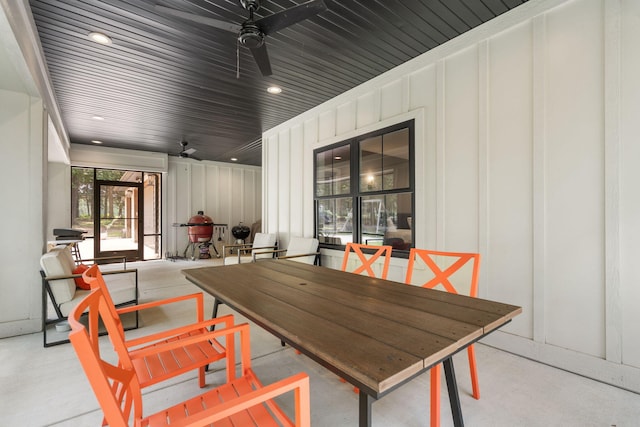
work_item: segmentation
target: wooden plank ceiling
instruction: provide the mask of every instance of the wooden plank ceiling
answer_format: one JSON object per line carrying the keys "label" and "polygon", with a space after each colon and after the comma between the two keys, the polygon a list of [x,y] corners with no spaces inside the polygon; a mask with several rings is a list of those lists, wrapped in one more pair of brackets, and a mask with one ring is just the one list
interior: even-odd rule
{"label": "wooden plank ceiling", "polygon": [[[249,50],[241,46],[239,52],[239,78],[236,78],[237,66],[236,34],[175,17],[155,8],[160,5],[236,24],[246,21],[249,13],[235,0],[30,0],[31,6],[64,122],[72,143],[85,144],[97,139],[106,146],[177,154],[181,148],[178,142],[186,139],[198,158],[226,162],[233,156],[242,164],[261,165],[261,133],[457,36],[525,2],[520,0],[325,0],[327,11],[268,36],[266,40],[273,73],[269,78],[262,76]],[[303,0],[264,0],[255,15],[256,20],[299,4]],[[90,41],[87,34],[98,30],[112,38],[112,45],[101,45]],[[280,95],[269,95],[265,89],[272,84],[284,88]]]}

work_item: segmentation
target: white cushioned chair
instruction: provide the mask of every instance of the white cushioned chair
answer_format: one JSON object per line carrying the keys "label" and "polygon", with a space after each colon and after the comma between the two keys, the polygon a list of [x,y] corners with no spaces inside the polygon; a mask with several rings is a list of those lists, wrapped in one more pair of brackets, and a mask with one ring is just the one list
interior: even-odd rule
{"label": "white cushioned chair", "polygon": [[[277,249],[276,240],[276,234],[266,233],[256,233],[253,243],[234,245],[227,245],[223,246],[223,265],[232,265],[242,263],[250,262],[254,261],[253,255],[260,250],[265,250],[269,249],[273,250]],[[256,258],[273,258],[273,253],[264,253]],[[237,250],[237,255],[227,255],[227,249]],[[242,253],[251,250],[251,254],[247,256],[242,256]]]}
{"label": "white cushioned chair", "polygon": [[[56,324],[66,319],[71,311],[90,291],[77,288],[75,278],[82,277],[82,274],[73,274],[76,264],[69,248],[64,246],[58,246],[43,255],[40,260],[41,274],[43,279],[42,296],[42,323],[45,347],[70,342],[66,339],[52,342],[47,342],[47,325]],[[120,306],[132,304],[137,304],[138,296],[138,280],[137,269],[126,269],[126,260],[123,269],[104,271],[104,277],[115,305]],[[49,300],[53,306],[56,318],[49,318]],[[136,328],[138,325],[138,319],[136,314]],[[98,260],[79,260],[88,262]]]}
{"label": "white cushioned chair", "polygon": [[318,239],[312,238],[292,237],[286,250],[285,249],[266,251],[254,251],[254,262],[266,256],[270,258],[276,253],[277,259],[292,259],[290,260],[313,265],[313,264],[320,264],[320,253],[318,250],[319,243]]}

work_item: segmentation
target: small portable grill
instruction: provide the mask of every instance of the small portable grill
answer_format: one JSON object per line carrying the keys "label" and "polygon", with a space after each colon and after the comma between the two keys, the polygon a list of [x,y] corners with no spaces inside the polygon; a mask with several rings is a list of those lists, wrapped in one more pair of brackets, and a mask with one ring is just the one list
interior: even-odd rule
{"label": "small portable grill", "polygon": [[236,240],[236,244],[241,244],[245,243],[245,239],[251,234],[250,228],[244,225],[243,225],[241,221],[239,224],[233,227],[232,228],[231,232],[232,234]]}

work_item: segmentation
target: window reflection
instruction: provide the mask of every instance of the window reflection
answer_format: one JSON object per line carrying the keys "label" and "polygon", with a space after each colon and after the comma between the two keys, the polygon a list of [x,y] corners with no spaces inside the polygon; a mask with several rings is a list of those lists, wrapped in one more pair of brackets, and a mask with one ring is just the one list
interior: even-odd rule
{"label": "window reflection", "polygon": [[320,242],[325,244],[342,245],[352,241],[372,245],[390,244],[396,250],[409,250],[413,245],[413,230],[412,226],[414,197],[413,182],[413,162],[411,158],[413,143],[413,122],[409,121],[330,147],[315,151],[315,171],[316,231]]}

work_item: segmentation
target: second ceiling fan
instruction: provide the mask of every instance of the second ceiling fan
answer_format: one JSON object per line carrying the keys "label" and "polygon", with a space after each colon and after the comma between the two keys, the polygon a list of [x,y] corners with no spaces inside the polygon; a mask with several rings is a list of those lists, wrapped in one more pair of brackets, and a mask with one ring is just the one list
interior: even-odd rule
{"label": "second ceiling fan", "polygon": [[263,76],[270,76],[272,72],[265,42],[265,37],[273,33],[311,17],[327,9],[323,0],[311,0],[277,13],[259,19],[254,21],[254,12],[260,8],[261,0],[239,0],[242,7],[249,12],[249,19],[239,25],[170,8],[164,6],[156,5],[157,10],[185,19],[238,34],[238,43],[243,46],[249,48]]}

